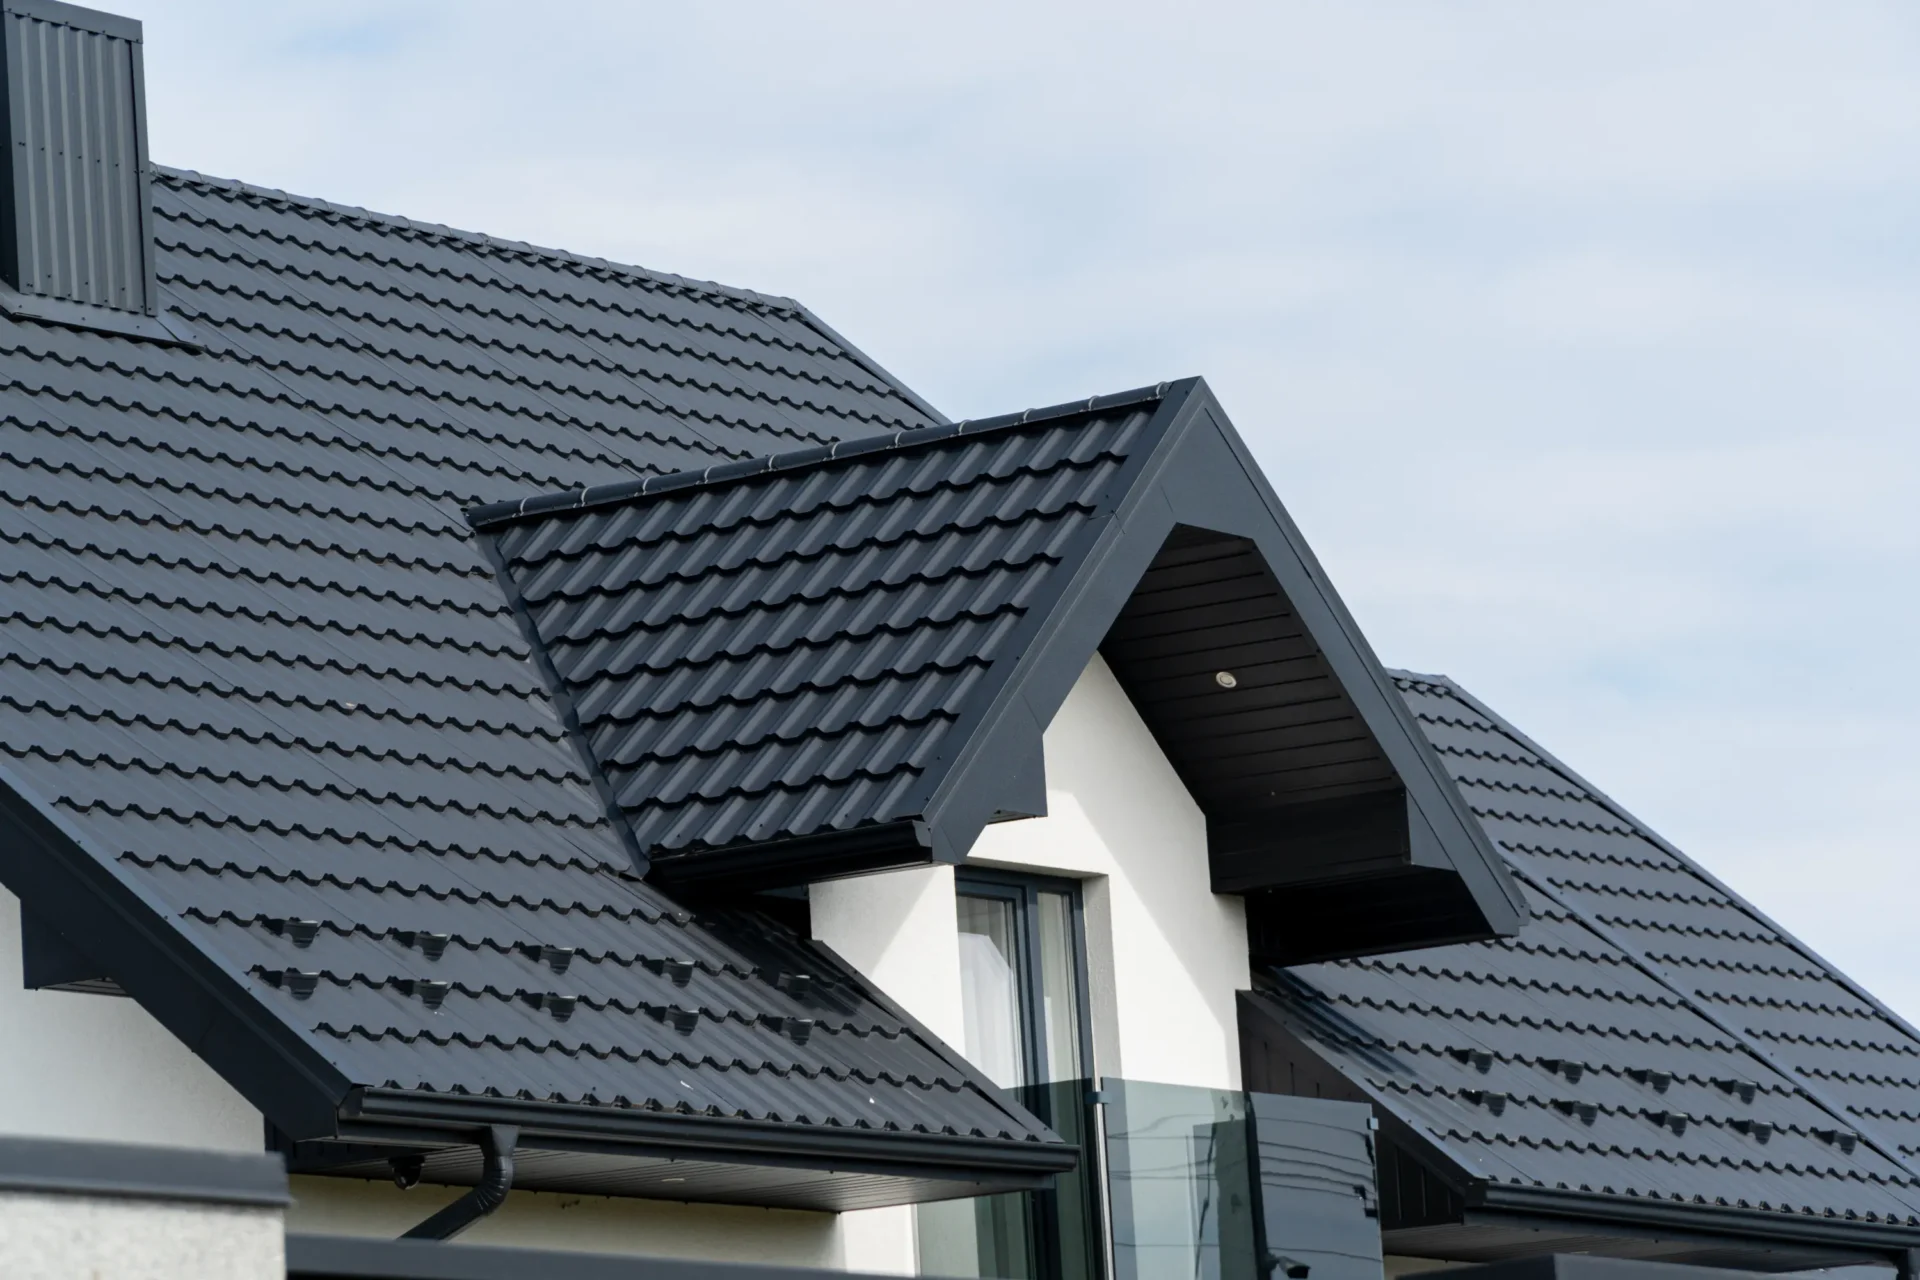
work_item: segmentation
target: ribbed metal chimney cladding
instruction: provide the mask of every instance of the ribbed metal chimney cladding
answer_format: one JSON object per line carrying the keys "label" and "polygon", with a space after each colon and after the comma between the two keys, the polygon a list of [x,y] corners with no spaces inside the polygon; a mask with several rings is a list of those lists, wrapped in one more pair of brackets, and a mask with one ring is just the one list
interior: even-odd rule
{"label": "ribbed metal chimney cladding", "polygon": [[98,310],[152,317],[155,306],[141,24],[131,19],[48,0],[0,0],[5,56],[0,62],[8,122],[0,213],[0,275],[15,295],[0,301],[8,311],[68,323],[86,323],[86,313]]}

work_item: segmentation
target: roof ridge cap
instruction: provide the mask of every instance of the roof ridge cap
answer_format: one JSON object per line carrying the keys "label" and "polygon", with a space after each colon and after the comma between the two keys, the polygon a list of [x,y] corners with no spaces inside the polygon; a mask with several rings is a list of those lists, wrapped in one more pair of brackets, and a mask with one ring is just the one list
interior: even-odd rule
{"label": "roof ridge cap", "polygon": [[809,469],[873,454],[902,451],[966,436],[974,436],[1160,401],[1172,384],[1165,381],[1151,386],[992,417],[863,437],[822,446],[719,463],[703,468],[494,502],[470,508],[465,513],[470,528],[485,530],[547,515],[618,505],[686,490],[726,484],[752,476]]}
{"label": "roof ridge cap", "polygon": [[800,315],[804,309],[795,298],[760,293],[748,289],[560,249],[373,210],[183,168],[154,164],[151,168],[159,178],[312,209],[347,218],[466,244],[475,248],[530,255],[638,279],[655,284]]}

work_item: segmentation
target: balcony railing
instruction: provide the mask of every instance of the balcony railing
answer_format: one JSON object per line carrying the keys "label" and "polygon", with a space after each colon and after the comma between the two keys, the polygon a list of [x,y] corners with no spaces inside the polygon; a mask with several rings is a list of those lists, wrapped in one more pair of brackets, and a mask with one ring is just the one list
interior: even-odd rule
{"label": "balcony railing", "polygon": [[1364,1105],[1109,1078],[1066,1082],[1020,1091],[1020,1101],[1082,1147],[1082,1168],[1049,1192],[963,1201],[922,1209],[922,1273],[1022,1280],[1380,1280],[1382,1271],[1370,1111]]}

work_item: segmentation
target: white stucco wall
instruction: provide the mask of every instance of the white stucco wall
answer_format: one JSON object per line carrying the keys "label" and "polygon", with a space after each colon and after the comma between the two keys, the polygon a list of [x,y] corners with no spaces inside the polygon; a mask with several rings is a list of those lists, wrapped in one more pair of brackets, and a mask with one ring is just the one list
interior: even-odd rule
{"label": "white stucco wall", "polygon": [[[1204,817],[1102,659],[1095,657],[1044,735],[1049,815],[990,826],[975,845],[969,863],[1076,878],[1082,881],[1096,1065],[1099,1074],[1220,1088],[1238,1088],[1240,1073],[1235,993],[1251,985],[1242,902],[1210,893]],[[814,932],[952,1045],[963,1043],[957,922],[952,869],[938,866],[816,884],[809,892]],[[915,1271],[914,1216],[908,1209],[844,1215],[842,1255],[850,1268],[895,1273]]]}
{"label": "white stucco wall", "polygon": [[1101,1075],[1220,1088],[1239,1088],[1240,1070],[1235,993],[1250,986],[1245,918],[1241,899],[1210,893],[1205,819],[1104,661],[1096,655],[1044,734],[1048,816],[990,826],[975,845],[969,862],[1083,878],[1097,1070]]}
{"label": "white stucco wall", "polygon": [[[1044,734],[1048,816],[990,825],[977,842],[968,863],[1080,879],[1085,910],[1096,1068],[1102,1075],[1221,1088],[1240,1087],[1235,993],[1250,986],[1244,910],[1239,898],[1210,893],[1205,819],[1106,664],[1095,656]],[[962,1043],[957,927],[952,869],[937,866],[816,884],[811,891],[814,932],[951,1044]]]}
{"label": "white stucco wall", "polygon": [[[953,872],[950,868],[932,866],[812,885],[809,903],[814,936],[830,946],[936,1034],[956,1046],[962,1040],[962,1012]],[[841,1255],[846,1269],[886,1274],[913,1274],[917,1269],[915,1211],[909,1206],[841,1214]]]}
{"label": "white stucco wall", "polygon": [[286,1273],[281,1212],[275,1209],[172,1203],[130,1198],[8,1192],[0,1191],[0,1273],[12,1280],[71,1280],[112,1277],[116,1280],[284,1280]]}
{"label": "white stucco wall", "polygon": [[19,902],[0,888],[0,1134],[154,1144],[249,1152],[262,1151],[265,1131],[258,1112],[130,998],[28,990],[22,986]]}

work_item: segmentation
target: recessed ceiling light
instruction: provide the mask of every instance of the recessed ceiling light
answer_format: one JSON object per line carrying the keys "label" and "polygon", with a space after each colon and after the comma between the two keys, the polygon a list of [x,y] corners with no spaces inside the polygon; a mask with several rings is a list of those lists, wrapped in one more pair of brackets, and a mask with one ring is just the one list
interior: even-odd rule
{"label": "recessed ceiling light", "polygon": [[1214,679],[1217,685],[1224,689],[1232,689],[1237,687],[1238,682],[1236,677],[1232,672],[1223,670],[1215,672]]}

